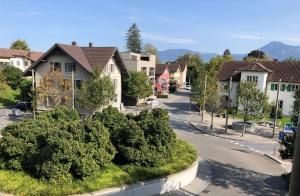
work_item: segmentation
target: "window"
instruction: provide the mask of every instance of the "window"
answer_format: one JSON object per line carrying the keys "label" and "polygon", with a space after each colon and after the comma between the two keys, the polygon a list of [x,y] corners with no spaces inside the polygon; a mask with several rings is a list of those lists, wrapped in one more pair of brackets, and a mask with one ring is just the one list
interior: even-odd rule
{"label": "window", "polygon": [[295,91],[298,91],[299,87],[298,85],[295,85]]}
{"label": "window", "polygon": [[142,72],[143,72],[147,74],[147,67],[142,67]]}
{"label": "window", "polygon": [[281,91],[285,91],[286,87],[286,85],[285,84],[281,84],[281,88],[280,89]]}
{"label": "window", "polygon": [[115,102],[119,101],[118,100],[118,94],[115,94],[113,100]]}
{"label": "window", "polygon": [[290,92],[291,92],[291,88],[292,84],[291,86],[290,84],[286,86],[287,91]]}
{"label": "window", "polygon": [[61,63],[59,62],[50,62],[50,67],[51,65],[52,70],[57,71],[61,71]]}
{"label": "window", "polygon": [[280,100],[278,103],[278,106],[281,110],[283,107],[283,100]]}
{"label": "window", "polygon": [[82,83],[81,80],[76,80],[75,83],[76,87],[79,88],[80,88]]}
{"label": "window", "polygon": [[28,62],[26,61],[24,62],[25,66],[28,66]]}
{"label": "window", "polygon": [[20,61],[16,61],[17,66],[20,66]]}
{"label": "window", "polygon": [[11,61],[11,65],[14,66],[14,61]]}
{"label": "window", "polygon": [[291,85],[291,91],[294,92],[295,90],[295,85]]}
{"label": "window", "polygon": [[144,61],[149,61],[151,59],[149,57],[145,56],[141,56],[141,60]]}
{"label": "window", "polygon": [[110,67],[110,72],[113,73],[114,71],[114,64],[111,64]]}
{"label": "window", "polygon": [[247,76],[247,81],[249,81],[252,82],[250,81],[257,82],[258,82],[258,76]]}
{"label": "window", "polygon": [[53,101],[52,97],[48,96],[46,99],[46,106],[53,106]]}
{"label": "window", "polygon": [[271,84],[271,90],[273,91],[278,89],[278,84],[272,83]]}
{"label": "window", "polygon": [[76,72],[76,64],[74,63],[65,63],[65,72],[67,73],[71,73],[72,71]]}

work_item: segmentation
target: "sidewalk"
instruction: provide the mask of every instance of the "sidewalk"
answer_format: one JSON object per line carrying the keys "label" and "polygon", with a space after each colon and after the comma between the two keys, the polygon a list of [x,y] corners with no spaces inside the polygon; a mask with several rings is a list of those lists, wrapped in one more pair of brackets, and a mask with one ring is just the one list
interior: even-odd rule
{"label": "sidewalk", "polygon": [[[278,163],[287,171],[290,171],[292,166],[291,162],[281,159],[278,151],[280,147],[280,145],[277,138],[270,138],[267,136],[263,136],[259,133],[255,132],[246,132],[242,138],[242,132],[230,129],[227,129],[226,135],[224,129],[225,122],[225,118],[214,117],[214,126],[213,130],[209,130],[211,117],[208,113],[204,113],[204,122],[200,123],[201,117],[198,112],[191,112],[189,118],[189,122],[192,126],[201,131],[209,135],[213,135],[213,136],[222,138],[227,140],[231,143],[248,149],[257,153],[264,154]],[[228,125],[231,125],[234,120],[232,119],[228,119]],[[266,132],[269,130],[263,131]]]}

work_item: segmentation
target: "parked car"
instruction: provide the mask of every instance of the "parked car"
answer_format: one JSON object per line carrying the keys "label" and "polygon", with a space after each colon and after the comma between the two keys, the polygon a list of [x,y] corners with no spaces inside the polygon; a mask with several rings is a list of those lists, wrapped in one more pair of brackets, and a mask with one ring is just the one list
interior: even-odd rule
{"label": "parked car", "polygon": [[186,90],[191,90],[191,85],[186,85]]}
{"label": "parked car", "polygon": [[18,109],[20,109],[22,111],[28,111],[32,109],[31,103],[29,102],[18,102],[15,107]]}

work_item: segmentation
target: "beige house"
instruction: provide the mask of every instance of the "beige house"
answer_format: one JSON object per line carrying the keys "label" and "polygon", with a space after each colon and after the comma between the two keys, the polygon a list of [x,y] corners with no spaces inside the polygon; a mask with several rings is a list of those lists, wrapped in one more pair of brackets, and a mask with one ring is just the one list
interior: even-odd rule
{"label": "beige house", "polygon": [[179,88],[185,88],[186,84],[187,66],[188,65],[184,63],[174,62],[169,62],[167,63],[169,68],[170,74],[170,81],[171,83],[175,83]]}
{"label": "beige house", "polygon": [[[90,78],[93,71],[96,67],[100,67],[102,74],[109,75],[111,78],[115,87],[115,97],[112,101],[111,105],[121,110],[122,104],[122,92],[121,83],[122,77],[128,77],[129,75],[118,50],[116,47],[94,47],[91,42],[88,47],[81,47],[77,46],[76,42],[72,42],[72,45],[60,44],[55,44],[42,56],[30,67],[25,71],[24,75],[31,75],[31,70],[34,70],[35,86],[38,87],[42,78],[52,69],[60,70],[63,74],[64,78],[70,80],[72,71],[74,72],[74,80],[75,86],[79,86],[82,81]],[[44,104],[51,107],[51,104],[47,99]]]}
{"label": "beige house", "polygon": [[11,65],[16,67],[23,71],[24,71],[29,67],[39,58],[42,56],[43,52],[28,51],[22,50],[12,49],[0,48],[0,68],[4,65]]}
{"label": "beige house", "polygon": [[146,73],[149,77],[149,79],[154,89],[155,83],[155,73],[156,57],[155,55],[147,54],[141,54],[130,52],[122,52],[121,55],[126,67],[129,71],[143,72]]}

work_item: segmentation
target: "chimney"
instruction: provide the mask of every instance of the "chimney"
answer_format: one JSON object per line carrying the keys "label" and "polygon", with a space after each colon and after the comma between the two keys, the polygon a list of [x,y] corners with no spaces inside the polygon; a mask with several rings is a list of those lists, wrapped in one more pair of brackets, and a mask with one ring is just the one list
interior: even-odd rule
{"label": "chimney", "polygon": [[77,46],[77,42],[76,41],[72,41],[72,43],[70,43],[74,46]]}
{"label": "chimney", "polygon": [[89,47],[93,47],[93,43],[91,42],[89,42]]}

